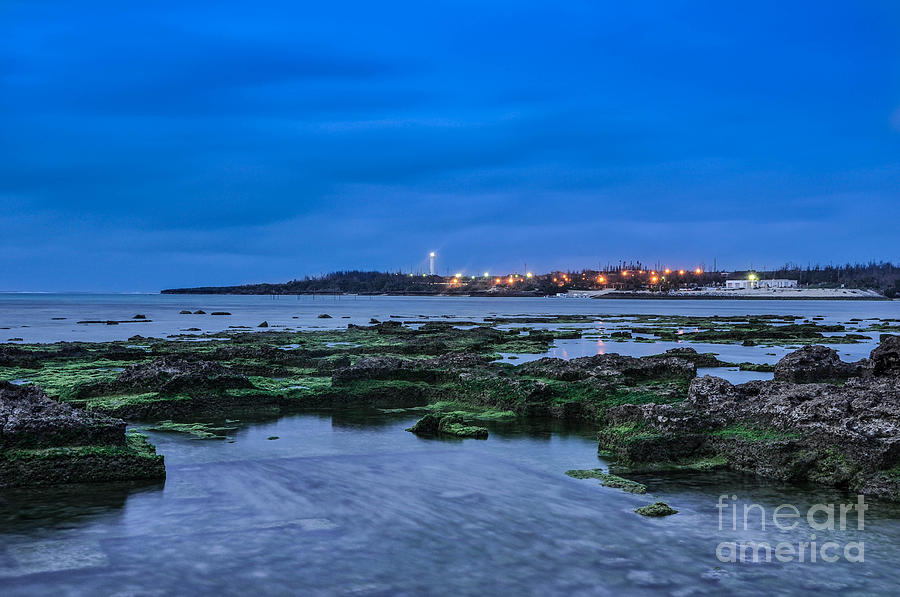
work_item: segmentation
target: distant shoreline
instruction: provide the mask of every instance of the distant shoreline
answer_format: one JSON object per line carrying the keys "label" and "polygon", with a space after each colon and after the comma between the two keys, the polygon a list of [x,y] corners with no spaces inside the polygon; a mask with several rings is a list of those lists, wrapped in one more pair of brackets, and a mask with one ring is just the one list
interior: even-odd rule
{"label": "distant shoreline", "polygon": [[709,294],[694,296],[641,293],[614,292],[589,296],[571,296],[561,297],[554,295],[542,295],[522,293],[488,293],[466,294],[414,293],[342,293],[338,292],[296,293],[230,293],[220,292],[210,293],[165,291],[160,294],[187,296],[269,296],[286,297],[293,296],[384,297],[402,297],[469,298],[529,298],[599,300],[607,299],[620,300],[626,299],[641,300],[741,300],[756,301],[763,300],[822,301],[892,301],[889,297],[872,295],[866,296],[799,296],[786,293],[782,296],[773,295],[759,296],[735,295],[731,296]]}

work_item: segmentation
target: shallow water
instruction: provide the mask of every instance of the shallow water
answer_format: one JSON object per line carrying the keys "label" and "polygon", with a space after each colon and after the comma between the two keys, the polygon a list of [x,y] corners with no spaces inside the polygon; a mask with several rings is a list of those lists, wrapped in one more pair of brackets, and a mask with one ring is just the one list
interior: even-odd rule
{"label": "shallow water", "polygon": [[[490,424],[489,440],[426,441],[404,431],[417,416],[338,411],[243,423],[225,440],[194,440],[178,434],[149,433],[167,461],[167,482],[139,487],[109,484],[0,492],[0,595],[146,595],[195,594],[420,595],[789,594],[838,591],[859,594],[893,594],[900,585],[900,513],[895,506],[871,502],[863,530],[814,531],[805,521],[792,531],[760,527],[757,517],[732,529],[727,517],[720,531],[717,501],[722,494],[771,510],[786,503],[805,513],[810,504],[852,502],[857,498],[821,488],[798,488],[733,474],[672,474],[637,477],[649,486],[650,494],[635,496],[563,475],[567,469],[601,467],[592,431],[552,423]],[[587,313],[735,314],[780,313],[825,317],[825,324],[859,318],[900,316],[900,303],[845,301],[648,301],[555,299],[331,298],[120,295],[107,296],[1,295],[0,327],[19,326],[1,332],[30,341],[123,339],[135,334],[164,336],[190,326],[217,333],[230,325],[255,325],[261,321],[300,328],[339,327],[376,318],[450,315],[461,321],[493,315]],[[715,557],[718,544],[731,541],[808,542],[814,533],[817,543],[864,541],[864,561],[724,563]],[[559,341],[549,354],[565,358],[608,352],[639,355],[659,353],[680,343],[605,342],[586,338]],[[775,362],[787,348],[688,344],[729,361]],[[634,508],[661,498],[680,512],[663,520],[639,517]],[[80,319],[126,319],[139,312],[154,321],[114,326],[75,324]],[[837,345],[845,359],[865,357],[872,345]],[[182,308],[231,311],[226,317],[177,315]],[[767,374],[715,370],[716,374],[740,376]],[[327,311],[334,319],[316,318]]]}
{"label": "shallow water", "polygon": [[[386,320],[395,315],[407,320],[417,320],[422,315],[479,321],[488,316],[559,314],[664,314],[698,315],[791,314],[805,317],[824,316],[822,323],[845,322],[852,318],[900,318],[900,301],[690,300],[663,300],[536,298],[305,296],[149,295],[127,294],[104,295],[84,294],[22,294],[0,293],[0,329],[0,342],[12,337],[23,338],[23,342],[88,341],[124,340],[136,334],[161,338],[194,327],[204,333],[226,331],[231,326],[247,326],[254,329],[265,320],[271,330],[286,329],[344,328],[348,323],[365,324],[372,318]],[[76,323],[85,320],[133,321],[116,325]],[[180,315],[179,310],[205,310],[207,315]],[[147,315],[147,321],[131,320],[135,314]],[[230,312],[229,316],[212,316],[213,311]],[[319,319],[318,314],[330,314],[332,319]]]}
{"label": "shallow water", "polygon": [[[806,491],[730,474],[648,476],[649,495],[633,495],[563,475],[565,469],[599,467],[594,437],[585,431],[540,423],[512,432],[493,425],[489,440],[442,441],[420,439],[404,431],[415,417],[344,413],[333,416],[309,414],[246,425],[228,440],[192,440],[176,434],[150,433],[167,460],[167,482],[133,490],[115,486],[8,492],[0,500],[0,591],[5,595],[168,595],[172,594],[443,595],[520,594],[535,595],[785,593],[802,594],[817,590],[887,593],[900,584],[900,573],[894,563],[900,552],[900,524],[889,507],[872,505],[863,531],[819,533],[819,540],[865,540],[865,563],[722,563],[715,557],[718,542],[751,538],[773,542],[809,540],[808,526],[789,532],[718,528],[717,496],[732,493],[770,508],[786,502],[802,507],[818,501],[849,501],[833,491]],[[632,509],[662,498],[680,513],[658,521],[637,516]]]}

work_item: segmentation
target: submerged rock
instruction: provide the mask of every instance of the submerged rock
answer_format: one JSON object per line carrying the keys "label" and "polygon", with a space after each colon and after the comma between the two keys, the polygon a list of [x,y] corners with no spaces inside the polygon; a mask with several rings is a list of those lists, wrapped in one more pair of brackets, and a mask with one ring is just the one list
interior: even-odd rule
{"label": "submerged rock", "polygon": [[612,474],[603,472],[601,469],[589,469],[585,470],[568,470],[565,474],[573,478],[580,479],[598,479],[603,486],[622,490],[629,493],[640,494],[645,494],[647,489],[646,485]]}
{"label": "submerged rock", "polygon": [[406,430],[417,435],[427,437],[434,437],[443,435],[464,438],[486,439],[489,431],[483,427],[466,425],[464,418],[457,414],[438,415],[434,414],[426,414],[412,427]]}
{"label": "submerged rock", "polygon": [[658,501],[652,504],[638,508],[634,511],[642,516],[653,517],[663,517],[679,513],[664,502]]}

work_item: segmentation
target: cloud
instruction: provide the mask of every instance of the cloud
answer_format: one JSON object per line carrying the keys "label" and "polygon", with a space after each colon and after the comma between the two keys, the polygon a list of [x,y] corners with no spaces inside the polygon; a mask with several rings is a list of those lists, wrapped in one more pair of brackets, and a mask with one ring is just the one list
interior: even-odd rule
{"label": "cloud", "polygon": [[[793,251],[821,252],[823,259],[879,257],[892,246],[883,217],[861,218],[860,213],[891,214],[897,201],[896,111],[887,127],[883,116],[896,108],[896,98],[885,76],[900,60],[891,14],[829,4],[810,22],[806,8],[763,3],[750,10],[696,4],[604,5],[580,1],[557,7],[501,2],[317,5],[265,1],[251,11],[242,3],[9,3],[0,7],[0,197],[3,202],[2,267],[23,272],[22,287],[110,288],[145,289],[181,284],[280,279],[341,267],[407,267],[436,245],[449,263],[467,267],[561,266],[612,258],[706,255],[794,260]],[[121,274],[122,263],[139,263],[140,272]]]}

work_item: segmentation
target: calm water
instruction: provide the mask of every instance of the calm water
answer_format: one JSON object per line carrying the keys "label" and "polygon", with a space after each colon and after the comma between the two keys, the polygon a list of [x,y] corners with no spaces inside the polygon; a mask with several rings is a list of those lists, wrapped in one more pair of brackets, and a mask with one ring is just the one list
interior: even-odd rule
{"label": "calm water", "polygon": [[[563,475],[566,469],[602,466],[591,431],[542,423],[492,427],[489,440],[422,440],[404,431],[416,417],[375,413],[304,414],[267,421],[245,422],[226,440],[194,440],[174,434],[149,434],[167,461],[167,482],[141,487],[98,485],[0,493],[0,595],[166,595],[177,594],[440,595],[525,594],[532,595],[821,593],[894,594],[900,585],[900,514],[894,506],[872,502],[861,531],[852,515],[846,531],[815,531],[805,522],[786,532],[772,527],[771,512],[785,503],[805,514],[811,504],[851,502],[856,497],[818,488],[797,488],[737,475],[658,475],[641,478],[651,489],[647,496],[635,496]],[[900,304],[860,302],[595,301],[568,299],[268,299],[256,297],[74,297],[6,295],[0,298],[0,327],[18,326],[9,335],[35,340],[124,338],[132,334],[165,335],[185,326],[221,331],[221,322],[176,314],[182,307],[232,311],[228,325],[271,323],[300,327],[334,325],[389,316],[453,315],[463,319],[514,313],[793,313],[844,321],[852,317],[897,317]],[[723,563],[715,556],[719,543],[736,541],[799,542],[864,542],[864,561]],[[734,529],[726,513],[721,531],[716,503],[721,495],[736,495],[740,504],[757,504],[770,514],[765,531],[756,517]],[[52,318],[128,318],[136,313],[146,313],[154,323],[113,326],[82,326]],[[632,510],[657,499],[670,503],[680,514],[660,520],[639,517]],[[608,352],[660,351],[659,345],[624,342],[603,346]],[[555,347],[561,357],[598,349],[594,340]],[[330,312],[336,319],[317,320],[319,312]],[[716,345],[718,353],[744,348]]]}

